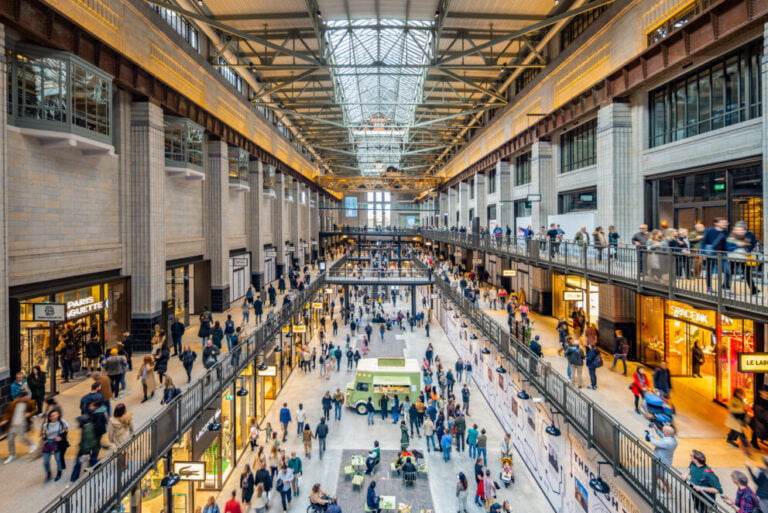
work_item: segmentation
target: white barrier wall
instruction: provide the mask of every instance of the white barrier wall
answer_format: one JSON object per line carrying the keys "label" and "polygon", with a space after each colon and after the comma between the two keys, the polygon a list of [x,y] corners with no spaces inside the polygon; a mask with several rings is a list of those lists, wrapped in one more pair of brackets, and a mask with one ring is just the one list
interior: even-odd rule
{"label": "white barrier wall", "polygon": [[[459,308],[449,311],[442,304],[437,310],[439,320],[450,341],[462,359],[471,361],[473,366],[472,377],[504,428],[510,433],[516,450],[515,466],[525,463],[556,512],[581,513],[638,513],[648,511],[649,507],[630,487],[623,479],[613,477],[610,465],[602,465],[602,477],[611,487],[610,494],[597,494],[589,485],[589,480],[597,476],[598,468],[597,462],[603,460],[596,451],[588,448],[588,442],[567,424],[563,422],[561,415],[554,415],[556,425],[563,431],[561,436],[555,438],[544,431],[553,422],[549,404],[541,401],[519,399],[516,394],[522,390],[520,382],[514,372],[503,374],[496,371],[499,364],[495,355],[482,355],[483,337],[477,332],[478,340],[470,340],[471,328],[461,328],[462,316],[455,318]],[[491,467],[498,471],[499,462],[490,461]],[[527,389],[531,396],[536,396],[533,390]],[[500,443],[495,439],[491,444]]]}

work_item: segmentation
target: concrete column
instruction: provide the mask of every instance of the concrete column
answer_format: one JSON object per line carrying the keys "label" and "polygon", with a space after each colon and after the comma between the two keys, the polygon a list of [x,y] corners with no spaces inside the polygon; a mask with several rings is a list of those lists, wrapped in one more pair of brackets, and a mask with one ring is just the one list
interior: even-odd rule
{"label": "concrete column", "polygon": [[448,228],[453,227],[459,228],[459,220],[457,216],[459,209],[458,194],[458,190],[457,186],[449,188],[448,193]]}
{"label": "concrete column", "polygon": [[319,232],[321,229],[321,218],[322,212],[320,209],[321,196],[319,192],[311,192],[310,196],[314,202],[314,207],[310,208],[310,238],[309,242],[310,246],[310,255],[312,255],[315,260],[319,257]]}
{"label": "concrete column", "polygon": [[541,202],[532,202],[532,227],[547,226],[548,215],[557,213],[557,198],[555,174],[552,158],[552,146],[550,142],[542,139],[535,142],[532,146],[531,177],[530,194],[541,194],[542,198]]}
{"label": "concrete column", "polygon": [[513,184],[512,175],[512,166],[509,161],[501,160],[497,163],[498,188],[500,201],[497,206],[497,219],[500,226],[506,231],[507,226],[512,228],[514,223],[514,203],[512,199],[513,192],[512,191]]}
{"label": "concrete column", "polygon": [[300,214],[300,195],[301,185],[296,181],[292,179],[287,187],[290,193],[293,197],[293,203],[287,204],[290,211],[289,220],[290,218],[289,233],[290,240],[295,250],[289,257],[298,259],[300,266],[303,259],[301,256],[300,242],[302,230],[302,217]]}
{"label": "concrete column", "polygon": [[247,247],[251,254],[251,282],[258,291],[263,287],[264,264],[263,245],[260,215],[264,203],[263,198],[263,174],[262,161],[252,159],[249,163],[249,172],[248,181],[250,189],[246,197],[246,225]]}
{"label": "concrete column", "polygon": [[[9,316],[8,293],[8,272],[7,183],[7,153],[6,148],[7,142],[7,109],[0,109],[3,113],[0,113],[0,317],[7,322],[0,323],[0,380],[2,391],[1,398],[9,398],[9,387],[12,380],[10,371],[11,359],[9,352],[9,345],[8,322]],[[7,81],[5,51],[5,26],[0,23],[0,76],[0,87],[5,91],[7,87]],[[11,321],[18,322],[18,318]]]}
{"label": "concrete column", "polygon": [[459,222],[459,227],[465,227],[468,231],[471,227],[471,221],[469,218],[469,186],[467,182],[460,182],[458,186],[458,200]]}
{"label": "concrete column", "polygon": [[597,323],[599,332],[599,344],[605,351],[614,352],[614,330],[622,330],[623,335],[630,341],[636,341],[636,295],[634,291],[622,287],[605,284],[599,284],[599,314]]}
{"label": "concrete column", "polygon": [[474,176],[475,184],[475,194],[476,216],[479,217],[479,223],[481,228],[483,227],[488,228],[487,205],[487,179],[485,175],[479,173]]}
{"label": "concrete column", "polygon": [[228,189],[228,147],[226,143],[220,140],[208,139],[207,144],[207,154],[205,170],[205,179],[203,183],[203,232],[205,240],[206,256],[210,261],[211,297],[210,309],[214,312],[223,312],[230,308],[229,266],[228,239],[228,226],[226,220]]}
{"label": "concrete column", "polygon": [[445,227],[450,228],[451,224],[449,219],[447,225],[445,222],[446,213],[450,219],[449,201],[447,192],[440,192],[439,197],[439,220],[437,224],[440,227]]}
{"label": "concrete column", "polygon": [[285,206],[286,202],[285,197],[285,176],[280,173],[276,173],[275,178],[275,199],[273,200],[272,233],[273,242],[277,250],[276,269],[278,278],[284,274],[286,261],[285,254],[285,239],[284,226]]}
{"label": "concrete column", "polygon": [[531,293],[527,301],[535,311],[543,315],[552,315],[552,274],[550,270],[534,267],[530,267]]}
{"label": "concrete column", "polygon": [[613,103],[600,109],[597,116],[597,171],[598,175],[597,198],[597,225],[603,227],[607,234],[609,225],[614,225],[625,240],[643,220],[643,195],[636,191],[642,191],[642,177],[637,177],[632,157],[632,136],[631,109],[629,103]]}
{"label": "concrete column", "polygon": [[131,293],[132,313],[131,331],[134,338],[135,349],[148,348],[151,340],[153,326],[161,321],[162,302],[165,297],[165,223],[164,212],[165,178],[164,133],[162,109],[157,105],[147,102],[137,102],[130,105],[130,168],[129,189],[121,193],[129,193],[129,202],[126,206],[130,216],[130,240],[125,242],[130,246]]}
{"label": "concrete column", "polygon": [[[768,98],[768,23],[764,23],[764,51],[761,63],[762,81],[761,81],[763,104],[762,110],[763,118],[762,128],[763,130],[762,147],[763,163],[763,178],[762,182],[763,196],[763,206],[768,205],[768,179],[766,179],[766,170],[768,170],[768,108],[766,108],[766,98]],[[763,241],[768,240],[768,217],[763,214],[763,236],[757,238]]]}

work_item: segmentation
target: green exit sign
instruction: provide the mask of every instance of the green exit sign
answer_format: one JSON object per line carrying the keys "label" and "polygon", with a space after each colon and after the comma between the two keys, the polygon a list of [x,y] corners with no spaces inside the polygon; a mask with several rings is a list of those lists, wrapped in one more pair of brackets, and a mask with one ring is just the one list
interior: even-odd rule
{"label": "green exit sign", "polygon": [[718,184],[714,184],[713,189],[716,191],[721,191],[725,190],[725,184],[723,183],[716,183]]}

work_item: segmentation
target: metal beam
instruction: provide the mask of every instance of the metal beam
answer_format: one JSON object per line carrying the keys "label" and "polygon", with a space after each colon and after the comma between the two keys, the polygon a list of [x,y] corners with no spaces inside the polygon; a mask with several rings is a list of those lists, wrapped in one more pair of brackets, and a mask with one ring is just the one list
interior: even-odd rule
{"label": "metal beam", "polygon": [[472,19],[510,21],[540,21],[546,19],[546,16],[542,15],[519,14],[509,13],[491,13],[454,11],[446,14],[447,18],[466,19]]}
{"label": "metal beam", "polygon": [[319,69],[314,68],[309,70],[308,70],[287,81],[269,88],[269,89],[264,88],[263,90],[255,94],[251,101],[258,101],[260,98],[285,89],[294,83],[302,81],[314,73]]}
{"label": "metal beam", "polygon": [[452,71],[445,69],[440,69],[439,71],[457,81],[461,82],[478,91],[484,94],[486,94],[500,101],[505,104],[507,103],[507,100],[501,95],[495,92],[482,87],[477,85],[463,77],[457,74]]}
{"label": "metal beam", "polygon": [[188,11],[170,3],[160,0],[145,0],[147,3],[158,6],[199,22],[204,23],[230,34],[238,37],[267,47],[280,52],[282,54],[289,55],[314,64],[322,64],[315,59],[295,52],[289,49],[257,36],[235,28],[211,18],[192,11]]}
{"label": "metal beam", "polygon": [[471,49],[460,52],[456,55],[443,57],[437,64],[442,64],[459,58],[468,56],[478,52],[520,37],[525,35],[553,25],[561,21],[615,2],[617,0],[596,0],[575,9],[567,11],[563,13],[549,17],[542,21],[531,25],[525,28],[502,35],[482,44],[476,46]]}
{"label": "metal beam", "polygon": [[311,16],[306,12],[283,12],[281,13],[255,13],[241,14],[217,15],[210,17],[214,20],[219,21],[254,21],[273,20],[296,19],[307,19]]}

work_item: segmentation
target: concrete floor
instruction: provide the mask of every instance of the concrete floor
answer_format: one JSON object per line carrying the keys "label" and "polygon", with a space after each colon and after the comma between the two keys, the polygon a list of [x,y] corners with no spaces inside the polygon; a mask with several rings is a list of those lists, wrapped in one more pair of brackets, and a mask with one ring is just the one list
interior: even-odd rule
{"label": "concrete floor", "polygon": [[[308,494],[313,483],[319,483],[327,492],[347,496],[352,485],[347,481],[337,481],[341,466],[349,462],[342,458],[351,451],[364,455],[372,446],[374,440],[379,440],[382,450],[395,450],[399,448],[400,430],[392,421],[382,422],[378,417],[374,426],[367,426],[366,418],[345,407],[341,422],[331,420],[327,453],[321,461],[317,457],[317,443],[314,444],[312,459],[304,461],[304,478],[300,496],[294,499],[291,511],[304,511],[308,505]],[[456,511],[455,485],[458,472],[464,472],[470,480],[470,490],[474,495],[473,462],[465,453],[454,452],[449,462],[443,462],[440,453],[426,453],[425,439],[416,437],[411,443],[412,447],[424,451],[430,471],[428,480],[419,479],[417,487],[429,486],[435,512],[447,513]],[[457,357],[441,328],[435,323],[431,324],[431,337],[427,339],[423,328],[416,328],[415,332],[395,330],[387,332],[383,343],[376,332],[370,345],[369,357],[403,354],[407,357],[422,360],[427,342],[431,342],[444,363],[452,367]],[[288,381],[275,402],[278,407],[285,401],[293,411],[299,402],[303,402],[311,425],[316,425],[321,414],[321,396],[327,390],[343,389],[354,376],[342,366],[341,372],[333,373],[330,380],[320,377],[318,369],[306,375],[297,371]],[[525,504],[525,510],[545,513],[553,510],[525,466],[521,463],[515,466],[516,483],[509,488],[498,490],[498,501],[509,500],[521,511],[519,504]],[[477,388],[471,383],[472,401],[468,423],[476,423],[488,431],[488,461],[493,474],[497,475],[500,469],[500,441],[503,435],[503,430]],[[302,447],[296,435],[294,426],[285,448],[289,454],[293,449],[302,455]],[[222,508],[233,488],[237,486],[237,482],[231,478],[217,500]],[[348,331],[347,327],[340,326],[338,335],[333,341],[343,343]],[[273,408],[266,420],[276,425],[279,408]],[[280,510],[279,497],[272,497],[272,504]],[[241,462],[234,475],[238,475],[246,462]],[[388,469],[382,468],[378,473],[389,476]],[[361,504],[365,489],[359,492]],[[387,310],[392,310],[391,304],[386,304]],[[351,510],[343,508],[346,513]]]}

